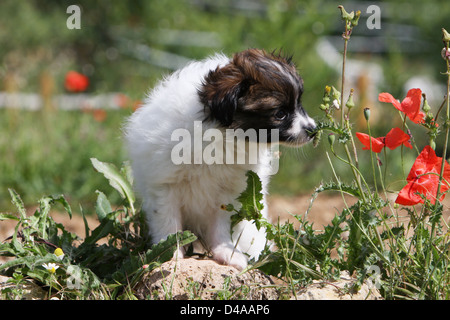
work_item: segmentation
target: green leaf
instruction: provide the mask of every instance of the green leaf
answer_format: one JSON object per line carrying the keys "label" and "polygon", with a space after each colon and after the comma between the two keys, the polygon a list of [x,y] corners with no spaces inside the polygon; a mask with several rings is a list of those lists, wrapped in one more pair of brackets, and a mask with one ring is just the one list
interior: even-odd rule
{"label": "green leaf", "polygon": [[52,201],[52,203],[59,203],[63,206],[65,210],[68,214],[71,220],[72,218],[72,212],[70,204],[67,201],[64,196],[65,195],[53,195],[52,197],[51,195]]}
{"label": "green leaf", "polygon": [[13,220],[20,221],[20,220],[17,216],[10,214],[4,213],[0,213],[0,220]]}
{"label": "green leaf", "polygon": [[125,161],[122,166],[120,170],[121,174],[127,179],[131,186],[132,184],[133,186],[133,176],[131,166],[129,161]]}
{"label": "green leaf", "polygon": [[262,185],[260,180],[257,174],[251,170],[246,173],[247,179],[247,187],[240,195],[237,199],[241,204],[241,207],[239,211],[231,217],[232,224],[231,226],[232,228],[238,223],[243,220],[255,220],[257,223],[257,227],[259,228],[258,220],[262,218],[261,211],[264,207],[262,203],[263,197],[262,192]]}
{"label": "green leaf", "polygon": [[[178,233],[169,235],[166,239],[162,240],[158,243],[153,245],[145,254],[143,261],[135,259],[137,257],[132,257],[123,264],[122,269],[126,274],[130,275],[132,274],[131,280],[127,279],[132,286],[140,279],[144,272],[151,270],[161,264],[172,259],[176,249],[184,246],[197,240],[197,237],[189,231],[178,232]],[[146,271],[141,267],[145,264],[149,265]],[[116,274],[117,278],[124,277],[120,274]]]}
{"label": "green leaf", "polygon": [[[84,243],[81,245],[92,245],[96,243],[99,240],[109,235],[114,229],[114,221],[107,217],[101,221],[100,225],[95,228],[91,233],[90,235],[86,237]],[[116,213],[111,213],[114,214]]]}
{"label": "green leaf", "polygon": [[0,265],[0,271],[6,270],[7,269],[11,267],[13,267],[24,264],[27,262],[31,262],[36,258],[32,257],[20,257],[22,258],[17,258],[13,260],[8,261]]}
{"label": "green leaf", "polygon": [[135,196],[131,185],[127,178],[123,176],[115,165],[103,162],[91,157],[91,161],[96,171],[102,173],[109,182],[112,187],[118,191],[122,198],[126,200],[132,209],[134,214],[134,207],[133,207],[135,200]]}
{"label": "green leaf", "polygon": [[96,211],[99,221],[102,221],[107,215],[113,211],[111,207],[111,205],[105,194],[98,190],[96,191],[98,195],[96,205]]}
{"label": "green leaf", "polygon": [[360,192],[356,185],[353,183],[352,185],[348,185],[338,182],[339,183],[332,182],[325,184],[321,184],[320,186],[316,188],[314,192],[315,194],[326,191],[336,191],[341,192],[360,198],[361,196]]}
{"label": "green leaf", "polygon": [[70,206],[66,200],[63,195],[54,195],[50,196],[46,196],[39,200],[39,209],[36,211],[31,219],[32,226],[37,228],[40,232],[40,236],[44,239],[48,239],[47,233],[48,229],[53,222],[53,221],[49,216],[50,210],[53,204],[57,202],[61,203],[64,207],[70,218],[72,218],[72,214]]}
{"label": "green leaf", "polygon": [[40,232],[40,236],[44,239],[47,239],[47,226],[48,228],[47,218],[50,211],[51,205],[51,198],[49,197],[45,197],[39,200],[40,207],[38,208],[40,209],[35,212],[34,217],[36,217],[35,223],[37,223],[37,227]]}
{"label": "green leaf", "polygon": [[54,255],[50,254],[48,254],[44,256],[28,255],[30,256],[21,257],[8,261],[3,264],[0,265],[0,271],[13,267],[18,267],[16,266],[24,265],[28,267],[29,269],[33,269],[38,266],[40,266],[45,263],[51,262],[55,262],[56,259]]}
{"label": "green leaf", "polygon": [[175,251],[178,247],[182,247],[190,243],[194,242],[197,238],[194,234],[189,231],[184,231],[169,235],[167,238],[152,246],[151,250],[148,250],[145,256],[145,263],[149,263],[154,262],[162,263],[171,259]]}
{"label": "green leaf", "polygon": [[253,213],[262,210],[263,206],[261,202],[263,198],[261,181],[256,173],[252,171],[248,171],[246,174],[247,178],[247,187],[241,194],[238,198],[238,200],[242,205],[243,209],[249,212]]}
{"label": "green leaf", "polygon": [[81,205],[80,206],[80,210],[83,220],[85,232],[85,237],[89,237],[90,233],[90,230],[89,225],[87,221],[86,216],[83,209]]}
{"label": "green leaf", "polygon": [[27,216],[24,204],[18,193],[14,190],[12,189],[8,189],[12,199],[12,203],[15,205],[18,210],[21,219],[26,219],[27,217]]}

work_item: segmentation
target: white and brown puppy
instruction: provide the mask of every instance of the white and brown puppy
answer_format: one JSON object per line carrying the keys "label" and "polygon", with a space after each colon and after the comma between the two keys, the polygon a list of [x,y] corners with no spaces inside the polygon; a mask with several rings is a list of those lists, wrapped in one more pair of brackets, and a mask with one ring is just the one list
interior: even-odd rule
{"label": "white and brown puppy", "polygon": [[[260,176],[265,194],[269,180],[271,156],[270,152],[258,151],[257,161],[225,161],[238,158],[240,153],[249,153],[249,145],[268,141],[269,146],[279,142],[293,146],[299,146],[311,140],[315,125],[314,121],[307,115],[301,104],[303,82],[291,60],[278,55],[255,49],[250,49],[234,55],[231,59],[223,55],[217,55],[202,61],[193,62],[163,80],[150,93],[142,106],[129,119],[125,127],[125,135],[138,194],[142,197],[152,239],[155,243],[180,230],[190,230],[202,238],[209,247],[215,260],[241,269],[247,266],[248,258],[257,258],[266,245],[265,230],[257,230],[253,222],[247,221],[240,222],[230,233],[230,213],[220,208],[224,204],[232,204],[238,208],[237,198],[246,187],[246,172],[251,169]],[[232,130],[253,130],[258,133],[256,139],[246,139],[246,147],[233,149],[237,154],[225,159],[227,151],[219,152],[227,144],[225,134]],[[224,161],[212,161],[197,158],[205,155],[204,150],[215,146],[214,156],[223,155]],[[185,161],[173,158],[181,154]],[[262,213],[267,218],[267,205]],[[217,136],[217,132],[223,133],[223,139]],[[187,140],[180,146],[182,137]],[[189,134],[188,139],[181,134]]]}

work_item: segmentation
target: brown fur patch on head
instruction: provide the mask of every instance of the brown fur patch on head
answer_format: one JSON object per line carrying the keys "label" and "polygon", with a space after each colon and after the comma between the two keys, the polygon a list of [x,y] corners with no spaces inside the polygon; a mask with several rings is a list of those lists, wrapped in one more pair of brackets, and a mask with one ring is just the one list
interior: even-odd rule
{"label": "brown fur patch on head", "polygon": [[298,74],[295,66],[292,62],[292,57],[284,57],[279,53],[267,53],[266,51],[257,49],[250,49],[245,51],[235,54],[233,60],[233,64],[239,68],[246,78],[251,79],[256,83],[260,84],[264,89],[278,92],[282,92],[291,85],[291,86],[297,82],[302,86],[302,81]]}
{"label": "brown fur patch on head", "polygon": [[[283,107],[293,109],[303,90],[303,82],[290,58],[283,57],[279,54],[270,53],[257,49],[251,49],[235,54],[229,64],[211,71],[205,78],[202,87],[199,91],[200,100],[209,111],[209,117],[220,121],[223,126],[242,127],[244,123],[245,113],[264,112],[269,116],[276,108]],[[240,123],[233,123],[236,111],[244,113]],[[247,122],[247,126],[252,125]]]}

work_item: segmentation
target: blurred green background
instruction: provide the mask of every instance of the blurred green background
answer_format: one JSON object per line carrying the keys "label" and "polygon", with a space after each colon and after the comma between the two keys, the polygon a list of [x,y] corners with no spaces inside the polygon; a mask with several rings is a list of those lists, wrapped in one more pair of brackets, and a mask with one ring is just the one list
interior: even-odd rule
{"label": "blurred green background", "polygon": [[[228,54],[251,47],[263,48],[269,51],[279,49],[292,55],[305,82],[304,105],[310,115],[318,119],[322,116],[318,109],[325,85],[333,85],[339,89],[343,26],[337,6],[342,3],[348,11],[361,10],[362,16],[349,44],[348,81],[346,88],[355,88],[357,106],[351,119],[358,131],[366,130],[361,112],[364,107],[371,107],[374,136],[382,136],[398,122],[393,107],[377,103],[377,93],[386,91],[403,100],[408,88],[419,87],[426,92],[435,111],[444,96],[444,65],[441,56],[441,27],[450,30],[450,1],[380,1],[268,0],[176,0],[94,1],[82,0],[75,2],[81,10],[80,29],[69,29],[66,23],[71,14],[65,11],[73,1],[51,0],[2,0],[0,4],[0,176],[0,212],[11,209],[7,188],[13,188],[21,194],[27,205],[33,205],[42,195],[64,193],[74,208],[92,206],[96,196],[95,189],[110,190],[102,176],[93,170],[89,158],[94,157],[120,166],[126,158],[121,137],[122,123],[157,80],[193,59],[200,59],[219,51]],[[327,144],[325,139],[316,149],[310,145],[300,149],[282,149],[279,174],[274,177],[271,187],[271,194],[293,195],[311,192],[321,182],[333,179],[326,155]],[[75,70],[89,76],[90,84],[87,92],[79,94],[65,92],[64,77],[69,70]],[[102,100],[95,105],[83,105],[75,110],[65,110],[68,101],[57,97],[71,98],[111,94],[117,94],[115,100]],[[397,150],[390,153],[388,159],[381,158],[392,172],[398,172],[401,167]],[[380,29],[370,29],[373,16],[370,5],[380,8]],[[426,144],[425,130],[417,129],[416,140],[419,146]],[[394,175],[387,179],[393,189],[398,178]],[[21,95],[21,99],[5,98],[6,94]],[[117,195],[112,190],[109,196],[118,201]],[[359,152],[363,162],[368,153]],[[93,111],[97,107],[104,109],[104,113]],[[37,104],[39,110],[27,110]],[[342,176],[344,180],[349,176],[344,170]]]}

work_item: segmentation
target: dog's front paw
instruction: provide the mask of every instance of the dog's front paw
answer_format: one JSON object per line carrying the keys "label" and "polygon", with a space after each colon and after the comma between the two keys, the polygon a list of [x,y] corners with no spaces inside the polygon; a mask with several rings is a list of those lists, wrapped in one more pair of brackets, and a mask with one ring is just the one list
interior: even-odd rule
{"label": "dog's front paw", "polygon": [[233,266],[240,271],[247,267],[248,260],[246,255],[238,251],[234,248],[223,246],[219,246],[212,250],[213,252],[213,259],[221,264]]}

